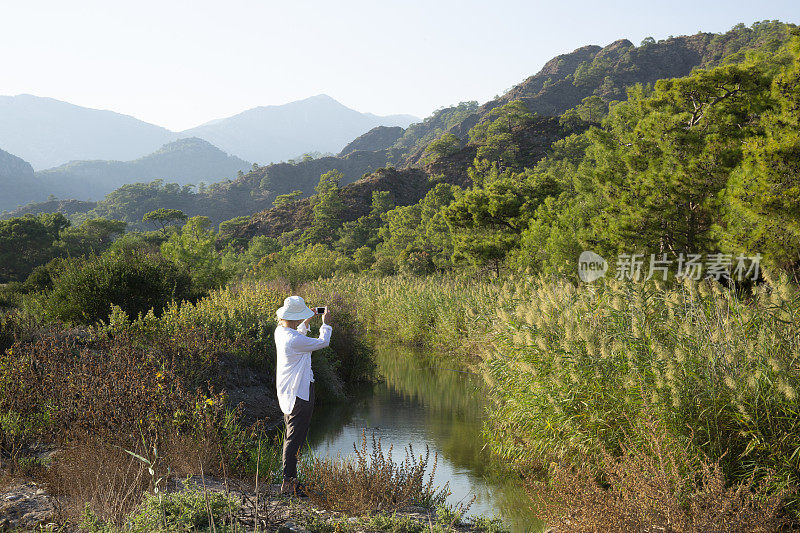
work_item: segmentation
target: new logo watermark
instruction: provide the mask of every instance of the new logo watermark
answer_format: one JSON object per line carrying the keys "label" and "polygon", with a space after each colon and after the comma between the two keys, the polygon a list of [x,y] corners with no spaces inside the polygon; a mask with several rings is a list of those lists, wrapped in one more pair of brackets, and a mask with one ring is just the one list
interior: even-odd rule
{"label": "new logo watermark", "polygon": [[[697,280],[704,278],[711,278],[717,280],[735,280],[740,282],[746,280],[757,280],[760,274],[760,263],[762,258],[760,254],[749,256],[718,253],[700,254],[678,254],[674,259],[665,254],[632,254],[622,253],[617,256],[614,275],[616,279],[634,281],[656,279],[666,280],[672,268],[676,277]],[[603,257],[593,251],[583,251],[578,258],[578,275],[581,280],[588,283],[605,276],[608,269],[608,263]]]}
{"label": "new logo watermark", "polygon": [[578,273],[581,280],[588,283],[596,280],[604,276],[608,269],[608,263],[603,257],[591,251],[583,251],[579,257]]}

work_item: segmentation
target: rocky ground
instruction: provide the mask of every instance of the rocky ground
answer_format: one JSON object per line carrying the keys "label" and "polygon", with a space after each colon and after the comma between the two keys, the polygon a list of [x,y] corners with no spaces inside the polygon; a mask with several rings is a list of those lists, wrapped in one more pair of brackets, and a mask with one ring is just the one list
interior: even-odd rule
{"label": "rocky ground", "polygon": [[53,522],[55,514],[55,508],[52,500],[45,490],[34,482],[16,482],[9,486],[0,493],[0,531],[8,531],[16,529],[28,529]]}
{"label": "rocky ground", "polygon": [[[375,527],[368,517],[349,517],[343,514],[315,508],[307,498],[290,497],[280,494],[280,485],[269,485],[258,489],[258,498],[253,486],[236,480],[224,480],[196,475],[178,479],[171,479],[167,487],[167,493],[196,489],[226,494],[242,505],[233,517],[246,531],[277,531],[281,533],[300,533],[313,531],[366,532],[387,530]],[[0,532],[40,530],[66,532],[79,531],[75,525],[60,523],[56,503],[44,487],[32,481],[16,481],[0,491]],[[436,512],[417,507],[406,507],[388,516],[397,523],[405,520],[417,522],[426,529],[437,522]],[[470,524],[453,524],[447,529],[464,532],[481,531]]]}

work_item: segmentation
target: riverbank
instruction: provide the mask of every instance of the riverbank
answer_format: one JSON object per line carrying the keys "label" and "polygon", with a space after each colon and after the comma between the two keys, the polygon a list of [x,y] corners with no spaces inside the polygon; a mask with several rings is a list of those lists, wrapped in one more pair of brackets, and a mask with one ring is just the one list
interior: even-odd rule
{"label": "riverbank", "polygon": [[[114,307],[108,320],[90,327],[70,328],[13,311],[2,316],[0,375],[0,488],[10,489],[4,515],[38,518],[23,506],[43,499],[52,507],[52,530],[86,529],[106,532],[125,527],[176,479],[192,476],[225,480],[229,484],[254,482],[265,488],[280,477],[280,441],[267,431],[282,420],[274,401],[274,312],[289,289],[277,283],[249,282],[216,291],[195,303],[172,304],[158,317],[152,313],[133,318]],[[370,462],[357,465],[326,457],[314,458],[301,469],[314,503],[307,507],[331,513],[324,521],[309,522],[317,531],[379,529],[418,531],[420,527],[403,507],[424,507],[428,524],[438,521],[440,530],[465,528],[498,530],[499,526],[488,519],[470,526],[446,523],[457,515],[457,508],[444,506],[441,488],[423,480],[428,459],[412,456],[412,468],[386,459],[375,463],[372,451]],[[321,405],[341,402],[355,384],[373,381],[374,367],[366,341],[347,302],[327,293],[324,301],[339,311],[331,347],[315,355],[315,373]],[[201,508],[198,516],[215,514],[213,506]],[[357,520],[342,520],[342,511]],[[301,515],[287,515],[297,524]],[[397,520],[385,514],[399,512]]]}
{"label": "riverbank", "polygon": [[[476,281],[461,277],[340,277],[311,283],[314,291],[348,295],[366,329],[400,341],[453,354],[466,369],[480,374],[485,382],[490,407],[484,433],[486,445],[526,477],[532,499],[540,503],[544,519],[568,532],[591,523],[622,523],[633,518],[648,528],[676,519],[694,527],[723,516],[735,531],[771,530],[797,513],[795,486],[800,479],[800,458],[793,443],[800,435],[800,419],[793,408],[800,385],[800,301],[797,288],[785,281],[759,287],[750,293],[727,289],[712,281],[670,285],[608,281],[578,287],[564,280],[517,275],[498,281]],[[612,485],[596,483],[597,475],[603,475]],[[665,461],[674,466],[665,470],[658,465]]]}
{"label": "riverbank", "polygon": [[135,531],[146,533],[157,531],[222,531],[235,532],[276,531],[283,533],[402,532],[406,533],[439,532],[503,532],[502,524],[483,518],[472,522],[463,520],[457,513],[415,506],[405,506],[393,512],[377,512],[354,516],[317,507],[310,498],[280,495],[280,484],[256,485],[236,479],[223,479],[199,475],[169,479],[159,496],[146,496],[140,506],[133,511],[124,526],[117,528],[102,521],[88,507],[76,524],[58,523],[57,511],[58,501],[54,499],[45,486],[29,481],[16,482],[0,491],[0,531],[26,531],[112,533],[119,531]]}

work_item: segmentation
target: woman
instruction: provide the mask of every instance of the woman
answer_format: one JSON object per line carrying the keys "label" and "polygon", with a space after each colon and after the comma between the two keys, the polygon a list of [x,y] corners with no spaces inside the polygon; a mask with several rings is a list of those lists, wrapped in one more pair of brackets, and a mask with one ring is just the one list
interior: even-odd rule
{"label": "woman", "polygon": [[291,296],[285,299],[284,304],[276,313],[279,323],[274,336],[277,352],[276,380],[278,400],[283,413],[286,429],[283,450],[283,483],[280,492],[298,494],[297,473],[297,455],[307,436],[314,404],[314,380],[311,365],[311,352],[328,346],[332,330],[329,323],[330,311],[326,307],[323,315],[318,338],[307,337],[310,319],[317,313],[308,307],[300,296]]}

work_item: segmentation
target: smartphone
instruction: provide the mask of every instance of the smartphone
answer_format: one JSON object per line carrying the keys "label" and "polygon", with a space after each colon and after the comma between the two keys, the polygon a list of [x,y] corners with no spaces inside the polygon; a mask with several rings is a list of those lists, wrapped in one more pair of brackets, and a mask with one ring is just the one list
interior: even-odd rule
{"label": "smartphone", "polygon": [[325,313],[326,311],[326,307],[316,307],[315,309],[316,313],[320,315]]}

